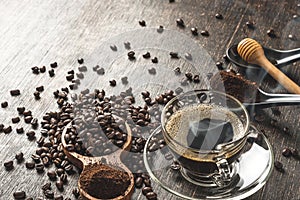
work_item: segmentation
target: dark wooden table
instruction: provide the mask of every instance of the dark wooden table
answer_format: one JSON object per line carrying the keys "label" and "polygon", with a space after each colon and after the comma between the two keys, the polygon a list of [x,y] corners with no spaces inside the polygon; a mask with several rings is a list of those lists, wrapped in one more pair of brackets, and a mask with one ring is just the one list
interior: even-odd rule
{"label": "dark wooden table", "polygon": [[[255,0],[241,1],[209,1],[177,0],[170,4],[168,0],[160,1],[141,0],[73,1],[12,0],[0,2],[0,102],[8,101],[9,107],[0,109],[0,124],[12,125],[14,131],[9,134],[0,133],[0,200],[13,199],[13,192],[17,190],[23,190],[31,197],[43,196],[40,186],[48,181],[48,177],[26,169],[24,163],[18,164],[14,163],[15,168],[7,173],[3,166],[4,162],[14,158],[15,153],[23,152],[25,159],[29,161],[31,154],[36,150],[36,143],[28,141],[25,134],[19,135],[15,132],[15,127],[24,127],[26,133],[32,128],[22,121],[17,124],[11,124],[11,118],[18,115],[16,108],[21,105],[32,111],[34,116],[40,119],[46,112],[53,111],[58,109],[52,93],[56,89],[68,86],[65,77],[67,71],[71,69],[77,70],[77,59],[83,57],[91,72],[92,65],[97,63],[106,69],[108,75],[103,77],[95,76],[85,82],[85,87],[94,86],[107,89],[108,92],[117,93],[119,89],[111,88],[108,83],[109,79],[115,77],[120,90],[127,88],[119,83],[122,75],[132,75],[129,81],[137,94],[145,87],[154,93],[159,91],[148,83],[150,82],[173,89],[178,81],[169,87],[163,82],[167,79],[175,80],[168,72],[177,65],[189,67],[205,73],[210,72],[214,73],[218,71],[215,65],[216,61],[222,61],[225,67],[235,67],[225,63],[222,57],[228,47],[246,37],[253,37],[266,46],[281,49],[300,48],[300,17],[293,15],[300,15],[300,2],[296,0],[272,1]],[[284,157],[280,154],[285,147],[300,148],[300,129],[299,106],[278,107],[276,114],[271,108],[262,110],[265,120],[258,122],[253,122],[269,139],[274,151],[275,159],[283,163],[286,173],[281,173],[275,170],[266,184],[261,190],[247,199],[300,200],[300,164],[299,160]],[[132,42],[132,49],[136,49],[139,54],[147,48],[160,59],[157,69],[157,75],[149,75],[146,69],[153,65],[151,62],[140,64],[141,58],[134,64],[128,62],[123,42]],[[198,58],[194,55],[194,68],[186,62],[174,63],[162,57],[160,52],[176,51],[198,53],[197,46],[201,49],[206,58]],[[56,61],[58,65],[55,77],[50,78],[47,73],[38,75],[32,74],[31,67],[44,65],[50,70],[49,64]],[[300,84],[300,66],[299,62],[284,67],[283,71],[296,82]],[[155,30],[160,24],[168,30],[164,33],[166,37],[159,40],[150,34],[150,38],[143,38],[140,34],[147,33],[147,29]],[[78,173],[69,177],[68,185],[62,193],[66,197],[74,198],[70,192],[77,186]],[[262,82],[262,87],[268,92],[286,92],[273,81],[275,80],[267,79]],[[155,184],[154,189],[158,195],[159,199],[178,199]],[[43,84],[45,88],[41,100],[36,101],[33,96],[34,88]],[[197,27],[199,31],[204,30],[209,31],[209,37],[193,36],[190,31],[190,27]],[[10,89],[21,89],[21,97],[11,97],[9,93]],[[180,28],[176,26],[176,18],[183,18],[187,28]],[[146,199],[138,189],[132,199]],[[267,35],[268,29],[274,29],[276,37],[272,38]],[[246,21],[253,21],[255,28],[250,30],[246,25]],[[108,46],[115,43],[118,48],[117,52],[112,52]],[[139,20],[146,20],[146,29],[139,25]],[[216,19],[216,13],[222,14],[223,19]],[[130,31],[137,34],[126,33],[118,35]],[[55,193],[60,194],[54,186]],[[288,35],[294,36],[291,40]]]}

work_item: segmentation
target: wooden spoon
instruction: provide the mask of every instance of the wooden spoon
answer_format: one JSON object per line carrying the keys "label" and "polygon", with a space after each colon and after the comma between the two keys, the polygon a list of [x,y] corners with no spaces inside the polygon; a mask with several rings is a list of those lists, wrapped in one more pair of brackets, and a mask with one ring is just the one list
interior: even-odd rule
{"label": "wooden spoon", "polygon": [[[85,173],[89,172],[86,170],[87,166],[92,165],[99,164],[99,170],[101,170],[101,166],[104,165],[115,169],[119,169],[124,171],[128,174],[130,179],[130,183],[124,194],[120,196],[110,199],[113,200],[130,200],[134,189],[134,177],[131,171],[122,163],[120,159],[125,153],[129,151],[131,146],[132,138],[131,130],[129,126],[125,121],[125,123],[127,134],[127,140],[123,147],[108,155],[103,156],[93,157],[83,156],[75,152],[70,152],[67,148],[67,144],[65,140],[65,136],[68,128],[72,128],[72,121],[64,128],[62,135],[62,139],[61,137],[64,152],[72,163],[78,168],[83,169],[78,181],[78,185],[81,195],[85,198],[89,200],[101,200],[94,197],[87,193],[82,187],[80,183],[80,180]],[[112,187],[111,191],[115,190]]]}
{"label": "wooden spoon", "polygon": [[243,59],[249,63],[258,65],[262,67],[276,80],[286,89],[291,93],[300,94],[300,87],[294,82],[290,79],[282,72],[271,63],[265,56],[262,46],[256,41],[250,38],[244,38],[238,45],[237,49],[238,53]]}

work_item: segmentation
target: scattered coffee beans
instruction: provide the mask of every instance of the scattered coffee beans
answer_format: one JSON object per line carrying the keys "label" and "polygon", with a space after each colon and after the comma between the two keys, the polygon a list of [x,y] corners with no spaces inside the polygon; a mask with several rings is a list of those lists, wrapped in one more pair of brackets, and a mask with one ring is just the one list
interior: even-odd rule
{"label": "scattered coffee beans", "polygon": [[8,102],[6,101],[4,102],[2,102],[1,105],[2,108],[6,108],[8,106]]}
{"label": "scattered coffee beans", "polygon": [[14,168],[13,163],[13,162],[11,159],[10,161],[4,162],[4,166],[7,171],[9,171],[13,169]]}
{"label": "scattered coffee beans", "polygon": [[58,66],[57,62],[53,62],[55,63],[51,63],[50,66],[52,68],[56,68]]}
{"label": "scattered coffee beans", "polygon": [[82,58],[81,58],[77,60],[79,64],[83,64],[84,63],[84,59]]}
{"label": "scattered coffee beans", "polygon": [[158,58],[157,57],[153,57],[155,58],[151,59],[152,63],[158,63]]}
{"label": "scattered coffee beans", "polygon": [[207,30],[203,30],[199,33],[203,36],[208,37],[209,36],[209,32]]}
{"label": "scattered coffee beans", "polygon": [[215,15],[216,19],[223,19],[223,15],[219,13],[218,13]]}
{"label": "scattered coffee beans", "polygon": [[15,90],[11,90],[10,92],[11,96],[16,96],[20,95],[20,90],[16,89]]}
{"label": "scattered coffee beans", "polygon": [[140,22],[139,20],[139,25],[143,27],[147,26],[146,25],[146,24],[145,20],[141,20]]}
{"label": "scattered coffee beans", "polygon": [[141,56],[143,56],[143,58],[147,59],[151,57],[150,52],[147,52]]}
{"label": "scattered coffee beans", "polygon": [[17,199],[25,199],[26,197],[26,193],[23,191],[17,191],[13,193],[14,198]]}
{"label": "scattered coffee beans", "polygon": [[183,19],[179,18],[177,20],[176,18],[176,23],[178,27],[184,28],[185,27],[185,23],[184,23]]}
{"label": "scattered coffee beans", "polygon": [[55,72],[54,69],[52,69],[48,71],[50,77],[54,77],[55,76]]}

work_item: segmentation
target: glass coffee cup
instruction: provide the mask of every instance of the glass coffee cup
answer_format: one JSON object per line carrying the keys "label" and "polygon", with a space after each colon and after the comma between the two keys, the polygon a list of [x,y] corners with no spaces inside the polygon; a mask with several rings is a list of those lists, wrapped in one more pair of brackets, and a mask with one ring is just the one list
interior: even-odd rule
{"label": "glass coffee cup", "polygon": [[237,166],[236,162],[243,150],[249,133],[249,117],[246,108],[235,98],[227,94],[215,91],[199,90],[195,90],[179,95],[168,102],[162,112],[161,122],[162,121],[163,136],[171,152],[181,166],[181,174],[189,181],[205,187],[226,187],[236,178]]}

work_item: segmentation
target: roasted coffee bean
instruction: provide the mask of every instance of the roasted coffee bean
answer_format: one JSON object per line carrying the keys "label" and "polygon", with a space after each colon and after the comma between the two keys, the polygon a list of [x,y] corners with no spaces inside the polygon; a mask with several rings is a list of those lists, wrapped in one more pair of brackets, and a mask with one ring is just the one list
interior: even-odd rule
{"label": "roasted coffee bean", "polygon": [[224,70],[223,65],[223,63],[219,61],[215,63],[217,64],[216,65],[219,70]]}
{"label": "roasted coffee bean", "polygon": [[39,155],[33,154],[31,156],[32,160],[36,163],[40,163],[41,162],[40,157]]}
{"label": "roasted coffee bean", "polygon": [[60,176],[60,180],[64,183],[67,183],[68,182],[67,175],[68,174],[63,174]]}
{"label": "roasted coffee bean", "polygon": [[46,198],[53,199],[54,197],[54,192],[50,190],[46,190],[45,189],[44,194],[46,197]]}
{"label": "roasted coffee bean", "polygon": [[100,67],[101,66],[97,65],[92,68],[94,72],[95,71],[96,72]]}
{"label": "roasted coffee bean", "polygon": [[272,38],[275,38],[276,36],[275,31],[273,29],[269,29],[267,32],[267,35]]}
{"label": "roasted coffee bean", "polygon": [[146,25],[146,24],[145,20],[141,20],[140,22],[139,20],[139,25],[143,27],[147,26]]}
{"label": "roasted coffee bean", "polygon": [[71,70],[66,73],[68,74],[73,74],[74,76],[75,72],[74,70]]}
{"label": "roasted coffee bean", "polygon": [[181,70],[180,67],[176,67],[174,70],[175,74],[177,75],[181,74]]}
{"label": "roasted coffee bean", "polygon": [[21,128],[16,128],[16,132],[19,134],[25,133],[24,132],[24,131],[23,127],[19,127]]}
{"label": "roasted coffee bean", "polygon": [[6,101],[4,102],[2,102],[1,105],[2,108],[6,108],[8,106],[8,102]]}
{"label": "roasted coffee bean", "polygon": [[151,187],[151,182],[150,178],[146,178],[145,180],[144,178],[144,185],[147,187]]}
{"label": "roasted coffee bean", "polygon": [[6,127],[4,127],[3,130],[4,133],[7,134],[11,133],[12,131],[12,127],[10,126]]}
{"label": "roasted coffee bean", "polygon": [[58,66],[57,62],[53,62],[55,63],[51,63],[50,66],[52,68],[56,68]]}
{"label": "roasted coffee bean", "polygon": [[222,56],[225,62],[229,62],[230,61],[227,55],[225,54]]}
{"label": "roasted coffee bean", "polygon": [[50,77],[54,77],[55,76],[55,72],[54,69],[52,69],[48,71]]}
{"label": "roasted coffee bean", "polygon": [[13,193],[14,198],[17,199],[25,199],[26,197],[26,193],[23,191],[17,191]]}
{"label": "roasted coffee bean", "polygon": [[11,161],[4,162],[4,166],[7,171],[9,171],[13,169],[14,167],[12,159]]}
{"label": "roasted coffee bean", "polygon": [[46,67],[44,66],[40,67],[39,69],[41,73],[45,73],[46,71]]}
{"label": "roasted coffee bean", "polygon": [[198,29],[196,27],[192,27],[191,30],[192,34],[195,36],[199,35],[198,34]]}
{"label": "roasted coffee bean", "polygon": [[143,185],[143,178],[139,177],[138,176],[135,180],[135,187],[137,188],[141,188]]}
{"label": "roasted coffee bean", "polygon": [[143,58],[147,59],[151,57],[150,52],[147,52],[141,56],[143,56]]}
{"label": "roasted coffee bean", "polygon": [[155,75],[156,73],[156,69],[152,67],[153,68],[148,69],[149,74]]}
{"label": "roasted coffee bean", "polygon": [[20,90],[16,89],[15,90],[11,90],[10,92],[11,96],[16,96],[20,95]]}
{"label": "roasted coffee bean", "polygon": [[54,196],[54,200],[63,200],[63,196],[61,195],[57,195],[59,196]]}
{"label": "roasted coffee bean", "polygon": [[124,45],[125,49],[129,50],[130,48],[131,50],[131,46],[130,42],[124,42]]}
{"label": "roasted coffee bean", "polygon": [[79,66],[78,69],[79,72],[86,72],[87,71],[87,67],[85,66]]}
{"label": "roasted coffee bean", "polygon": [[31,68],[33,74],[39,74],[39,72],[40,72],[38,67],[36,66],[35,66]]}
{"label": "roasted coffee bean", "polygon": [[122,84],[128,84],[128,77],[122,77],[121,80]]}
{"label": "roasted coffee bean", "polygon": [[145,195],[148,193],[153,192],[153,189],[150,187],[144,187],[142,190],[142,194]]}
{"label": "roasted coffee bean", "polygon": [[82,79],[84,79],[84,74],[82,73],[76,73],[77,78]]}
{"label": "roasted coffee bean", "polygon": [[203,36],[208,37],[209,36],[209,32],[207,30],[203,30],[199,33]]}
{"label": "roasted coffee bean", "polygon": [[184,23],[183,19],[179,18],[177,20],[176,18],[176,23],[178,27],[184,28],[185,27],[185,23]]}
{"label": "roasted coffee bean", "polygon": [[192,60],[192,55],[189,53],[185,53],[185,58],[188,60]]}
{"label": "roasted coffee bean", "polygon": [[284,127],[283,130],[285,134],[288,134],[289,132],[289,128],[288,127]]}
{"label": "roasted coffee bean", "polygon": [[200,78],[199,75],[194,75],[193,79],[194,83],[199,83],[200,82]]}
{"label": "roasted coffee bean", "polygon": [[25,111],[23,113],[24,116],[32,116],[32,112],[29,110]]}
{"label": "roasted coffee bean", "polygon": [[66,98],[67,100],[67,95],[69,92],[69,88],[67,87],[63,87],[65,88],[61,88],[61,91],[66,92],[64,93],[62,98]]}
{"label": "roasted coffee bean", "polygon": [[77,60],[79,64],[83,64],[84,63],[84,59],[82,58],[80,58]]}
{"label": "roasted coffee bean", "polygon": [[38,86],[40,87],[36,87],[36,91],[41,92],[45,91],[44,90],[44,86]]}
{"label": "roasted coffee bean", "polygon": [[105,72],[104,68],[101,68],[97,69],[97,74],[102,75],[106,74],[105,73]]}
{"label": "roasted coffee bean", "polygon": [[169,54],[171,58],[178,59],[179,57],[177,52],[170,52]]}
{"label": "roasted coffee bean", "polygon": [[64,169],[60,168],[59,167],[56,171],[56,173],[59,177],[60,176],[65,173]]}
{"label": "roasted coffee bean", "polygon": [[158,63],[158,58],[157,57],[153,57],[155,58],[151,59],[152,63]]}
{"label": "roasted coffee bean", "polygon": [[44,171],[44,165],[42,164],[36,164],[36,166],[35,167],[37,172],[39,173],[43,173]]}
{"label": "roasted coffee bean", "polygon": [[26,198],[26,200],[35,200],[31,197],[27,197],[29,198]]}
{"label": "roasted coffee bean", "polygon": [[67,75],[66,78],[67,81],[72,81],[74,78],[74,74],[69,74],[71,75]]}
{"label": "roasted coffee bean", "polygon": [[223,15],[219,13],[218,13],[215,15],[216,19],[223,19]]}
{"label": "roasted coffee bean", "polygon": [[15,157],[18,163],[20,163],[24,161],[24,157],[22,156],[24,156],[22,152],[21,152],[17,154],[16,153]]}
{"label": "roasted coffee bean", "polygon": [[51,183],[49,182],[47,183],[42,186],[42,190],[44,191],[49,190],[51,190]]}
{"label": "roasted coffee bean", "polygon": [[59,191],[63,191],[64,189],[64,185],[62,181],[61,180],[57,180],[56,182],[56,186]]}
{"label": "roasted coffee bean", "polygon": [[29,161],[25,163],[26,168],[29,169],[34,169],[35,167],[35,162],[31,161]]}
{"label": "roasted coffee bean", "polygon": [[281,162],[277,161],[275,161],[274,164],[275,169],[280,172],[284,172],[283,165]]}
{"label": "roasted coffee bean", "polygon": [[20,122],[20,118],[19,117],[15,117],[10,120],[12,120],[12,124],[13,122],[14,124]]}
{"label": "roasted coffee bean", "polygon": [[53,181],[56,180],[57,176],[56,178],[56,172],[54,170],[49,170],[47,173],[47,177],[48,175],[49,179]]}
{"label": "roasted coffee bean", "polygon": [[153,192],[150,192],[145,195],[147,199],[148,200],[156,200],[157,198],[157,194]]}
{"label": "roasted coffee bean", "polygon": [[31,121],[32,128],[33,126],[34,128],[38,126],[38,119],[37,118],[33,118]]}
{"label": "roasted coffee bean", "polygon": [[25,107],[17,107],[17,110],[20,115],[22,115],[24,113],[25,109]]}
{"label": "roasted coffee bean", "polygon": [[164,28],[161,24],[157,29],[158,34],[159,33],[162,33],[164,30]]}
{"label": "roasted coffee bean", "polygon": [[74,171],[73,166],[69,164],[68,166],[67,164],[64,168],[65,170],[68,174],[72,174]]}
{"label": "roasted coffee bean", "polygon": [[169,0],[169,3],[174,3],[176,1],[174,0]]}
{"label": "roasted coffee bean", "polygon": [[72,194],[76,197],[74,198],[78,198],[80,196],[80,192],[78,188],[74,188],[72,191]]}
{"label": "roasted coffee bean", "polygon": [[33,140],[35,137],[35,132],[33,131],[29,131],[26,133],[26,137],[27,136],[29,140]]}
{"label": "roasted coffee bean", "polygon": [[41,92],[35,91],[33,95],[34,95],[35,99],[38,100],[42,97],[40,97],[40,93]]}
{"label": "roasted coffee bean", "polygon": [[116,51],[117,51],[117,46],[115,45],[110,45],[111,50]]}
{"label": "roasted coffee bean", "polygon": [[185,74],[186,78],[191,81],[193,80],[193,74],[189,72]]}
{"label": "roasted coffee bean", "polygon": [[288,148],[284,148],[282,152],[282,155],[286,157],[290,157],[292,154],[291,150]]}
{"label": "roasted coffee bean", "polygon": [[116,86],[116,80],[112,79],[114,80],[110,80],[109,82],[111,87],[112,85],[112,87]]}
{"label": "roasted coffee bean", "polygon": [[135,52],[133,51],[129,51],[127,54],[129,60],[134,60],[135,58]]}
{"label": "roasted coffee bean", "polygon": [[246,25],[249,29],[254,29],[254,22],[250,21],[248,21],[247,20]]}
{"label": "roasted coffee bean", "polygon": [[30,124],[33,118],[32,116],[26,116],[24,119],[25,123],[29,124],[29,122]]}

